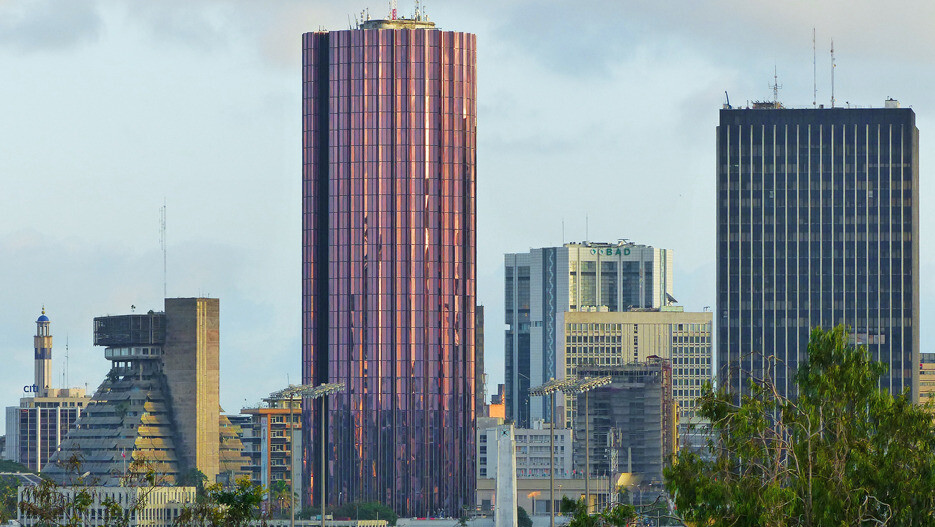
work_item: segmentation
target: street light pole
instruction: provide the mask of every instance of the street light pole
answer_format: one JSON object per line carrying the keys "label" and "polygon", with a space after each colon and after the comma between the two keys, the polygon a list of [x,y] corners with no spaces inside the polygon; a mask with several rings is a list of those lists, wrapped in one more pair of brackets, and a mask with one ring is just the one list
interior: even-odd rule
{"label": "street light pole", "polygon": [[[321,526],[325,527],[325,502],[326,492],[324,483],[325,477],[325,413],[326,409],[324,397],[330,394],[339,392],[344,390],[344,383],[324,383],[319,385],[310,385],[290,386],[271,394],[271,398],[277,398],[282,399],[288,396],[290,401],[290,418],[294,417],[294,408],[293,399],[298,396],[312,400],[322,398],[322,427],[319,434],[321,441]],[[294,434],[290,439],[292,466],[290,472],[292,476],[292,484],[290,489],[292,493],[292,504],[291,525],[294,527],[294,516],[295,494],[294,490],[295,476],[295,445],[293,444]],[[293,421],[290,426],[294,425]]]}
{"label": "street light pole", "polygon": [[326,495],[325,484],[325,422],[325,396],[321,397],[321,429],[320,434],[321,446],[321,526],[325,527],[325,499]]}
{"label": "street light pole", "polygon": [[294,407],[294,393],[290,393],[289,406],[289,426],[287,429],[289,434],[290,454],[290,483],[289,487],[290,491],[290,526],[294,527],[295,523],[295,460]]}
{"label": "street light pole", "polygon": [[585,399],[585,500],[587,513],[590,514],[590,489],[589,482],[590,470],[589,455],[590,451],[589,442],[589,413],[588,406],[589,400],[588,391],[584,391]]}
{"label": "street light pole", "polygon": [[550,448],[549,452],[550,482],[549,504],[550,516],[550,527],[554,527],[554,520],[555,516],[554,483],[554,431],[555,409],[555,393],[554,390],[551,394],[551,407],[550,430]]}
{"label": "street light pole", "polygon": [[565,379],[559,380],[551,379],[547,382],[529,390],[529,396],[543,396],[547,395],[551,396],[550,438],[549,465],[550,468],[549,477],[550,482],[549,493],[550,527],[554,527],[555,516],[554,483],[554,432],[555,410],[555,393],[567,388],[573,383],[573,379]]}
{"label": "street light pole", "polygon": [[585,395],[585,406],[584,408],[585,424],[585,502],[587,514],[590,514],[590,447],[589,404],[589,399],[588,392],[593,389],[609,384],[612,380],[612,376],[604,376],[591,378],[587,377],[572,381],[568,387],[571,394],[578,395],[582,393]]}

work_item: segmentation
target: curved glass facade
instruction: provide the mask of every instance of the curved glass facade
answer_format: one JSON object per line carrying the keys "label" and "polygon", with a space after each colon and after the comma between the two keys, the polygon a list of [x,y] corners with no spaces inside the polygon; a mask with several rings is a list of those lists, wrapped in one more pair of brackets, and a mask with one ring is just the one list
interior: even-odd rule
{"label": "curved glass facade", "polygon": [[304,477],[309,500],[317,504],[321,498],[321,442],[325,440],[326,504],[380,500],[402,516],[455,515],[474,500],[474,403],[476,87],[474,34],[426,29],[362,29],[304,34],[303,46],[303,383],[344,382],[347,390],[327,398],[323,432],[320,401],[307,401],[303,408]]}

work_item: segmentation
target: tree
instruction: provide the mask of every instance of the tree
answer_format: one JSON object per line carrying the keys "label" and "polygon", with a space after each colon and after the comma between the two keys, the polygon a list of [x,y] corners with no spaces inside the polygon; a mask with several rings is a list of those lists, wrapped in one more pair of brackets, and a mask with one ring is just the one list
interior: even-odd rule
{"label": "tree", "polygon": [[523,507],[519,506],[517,509],[517,523],[518,527],[532,527],[533,523],[527,512]]}
{"label": "tree", "polygon": [[183,487],[195,487],[199,496],[203,494],[208,478],[202,471],[196,468],[192,468],[179,475],[176,481],[176,486]]}
{"label": "tree", "polygon": [[604,526],[623,527],[627,526],[629,522],[636,518],[636,511],[631,505],[623,504],[616,504],[606,508],[596,514],[589,514],[584,499],[576,501],[563,496],[559,510],[570,517],[568,527],[600,527]]}
{"label": "tree", "polygon": [[700,415],[710,420],[715,437],[707,443],[710,460],[683,450],[675,463],[665,470],[666,483],[683,518],[699,525],[766,526],[809,525],[935,525],[935,433],[929,409],[912,404],[905,393],[894,396],[878,387],[887,365],[872,361],[866,349],[849,345],[847,331],[840,326],[828,331],[813,329],[807,350],[809,356],[794,378],[799,393],[796,399],[781,397],[769,377],[750,382],[750,393],[740,396],[708,387],[700,400]]}
{"label": "tree", "polygon": [[344,504],[337,507],[332,512],[333,518],[345,518],[365,520],[386,520],[391,527],[397,523],[397,516],[391,508],[379,502],[354,502]]}
{"label": "tree", "polygon": [[109,527],[129,527],[138,512],[145,508],[149,496],[159,483],[157,473],[150,462],[142,456],[133,459],[126,472],[121,478],[121,487],[132,487],[141,490],[122,501],[112,496],[101,496],[93,486],[94,480],[87,480],[87,473],[81,475],[82,459],[76,454],[63,463],[74,476],[70,478],[71,484],[66,487],[60,486],[50,479],[44,479],[37,485],[24,487],[22,500],[18,506],[20,512],[36,524],[45,527],[78,527],[85,524],[89,514],[97,500],[103,516],[100,520]]}
{"label": "tree", "polygon": [[17,494],[17,488],[19,484],[17,478],[10,476],[0,476],[0,522],[6,523],[10,520],[16,518]]}
{"label": "tree", "polygon": [[261,485],[253,483],[249,478],[243,477],[237,479],[233,488],[225,489],[223,485],[217,483],[205,486],[204,496],[194,504],[185,508],[176,520],[174,524],[178,526],[201,527],[207,526],[214,527],[233,527],[244,526],[261,516],[260,507],[266,490]]}
{"label": "tree", "polygon": [[290,485],[283,480],[277,480],[272,483],[269,488],[269,495],[270,501],[276,504],[277,513],[282,514],[286,507],[291,505],[291,494]]}

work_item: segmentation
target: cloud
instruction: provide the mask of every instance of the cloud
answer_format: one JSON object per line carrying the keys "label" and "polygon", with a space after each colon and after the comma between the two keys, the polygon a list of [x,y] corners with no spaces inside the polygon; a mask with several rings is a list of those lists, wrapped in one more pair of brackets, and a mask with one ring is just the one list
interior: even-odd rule
{"label": "cloud", "polygon": [[37,1],[0,3],[0,46],[12,48],[21,51],[31,52],[75,47],[98,40],[103,32],[104,25],[94,1],[69,1],[39,0]]}

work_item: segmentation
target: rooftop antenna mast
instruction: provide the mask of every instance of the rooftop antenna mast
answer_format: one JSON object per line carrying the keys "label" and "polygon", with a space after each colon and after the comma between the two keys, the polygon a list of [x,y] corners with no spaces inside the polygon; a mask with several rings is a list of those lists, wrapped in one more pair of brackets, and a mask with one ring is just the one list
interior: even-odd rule
{"label": "rooftop antenna mast", "polygon": [[831,108],[835,107],[834,83],[835,63],[833,42],[833,38],[831,41],[831,51],[830,49],[831,57]]}
{"label": "rooftop antenna mast", "polygon": [[397,18],[397,0],[390,0],[389,4],[390,8],[390,19],[392,20],[396,20]]}
{"label": "rooftop antenna mast", "polygon": [[163,297],[167,299],[167,250],[166,227],[166,201],[164,197],[164,203],[160,211],[160,244],[163,254],[163,282],[164,290]]}
{"label": "rooftop antenna mast", "polygon": [[779,108],[778,95],[779,90],[782,88],[782,85],[778,84],[778,75],[776,67],[774,63],[774,83],[770,86],[773,91],[773,104],[775,108]]}
{"label": "rooftop antenna mast", "polygon": [[69,359],[69,337],[67,333],[66,334],[65,359],[64,384],[63,388],[70,388],[69,381],[68,373]]}
{"label": "rooftop antenna mast", "polygon": [[816,54],[816,32],[813,26],[813,108],[817,107],[817,77]]}

